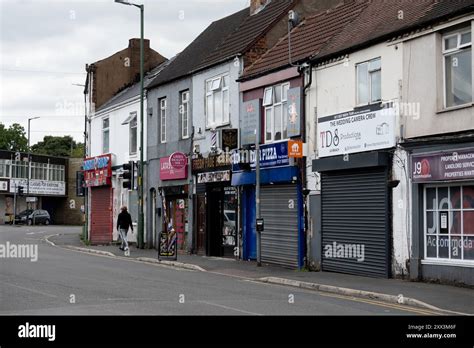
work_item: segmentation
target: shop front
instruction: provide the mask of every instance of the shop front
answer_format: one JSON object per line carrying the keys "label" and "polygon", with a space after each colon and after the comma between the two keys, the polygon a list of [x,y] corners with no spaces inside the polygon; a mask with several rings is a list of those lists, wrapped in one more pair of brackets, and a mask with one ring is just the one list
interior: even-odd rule
{"label": "shop front", "polygon": [[446,282],[457,282],[474,286],[474,145],[447,145],[443,146],[412,150],[411,167],[413,209],[413,257],[410,261],[411,265],[412,276],[428,280],[434,280]]}
{"label": "shop front", "polygon": [[[305,254],[304,242],[303,198],[300,171],[295,159],[289,157],[288,141],[260,145],[260,182],[261,186],[260,201],[261,217],[264,223],[264,229],[261,233],[261,262],[292,268],[303,268]],[[253,260],[257,258],[256,205],[255,187],[256,181],[255,162],[256,154],[254,149],[235,151],[232,157],[232,186],[238,186],[241,192],[242,230],[242,259],[247,260]]]}
{"label": "shop front", "polygon": [[335,115],[318,118],[318,152],[319,158],[313,161],[312,170],[321,174],[321,208],[318,216],[312,218],[319,223],[320,234],[318,242],[321,252],[321,270],[366,276],[387,278],[391,276],[392,231],[391,210],[392,193],[390,189],[390,183],[392,175],[392,156],[386,149],[395,147],[395,113],[392,107],[382,108],[379,104]]}
{"label": "shop front", "polygon": [[89,236],[90,241],[93,245],[102,244],[107,244],[113,242],[113,199],[112,176],[112,154],[108,154],[90,158],[86,158],[83,163],[84,181],[85,185],[90,191],[90,231]]}
{"label": "shop front", "polygon": [[161,232],[166,232],[175,231],[177,239],[177,247],[179,252],[183,252],[187,250],[189,228],[188,216],[190,207],[189,201],[190,193],[190,186],[186,180],[188,177],[188,156],[182,153],[175,153],[166,157],[160,158],[160,170],[159,175],[160,181],[157,193],[161,201],[161,223],[157,224],[156,228],[161,228]]}
{"label": "shop front", "polygon": [[236,253],[236,248],[238,244],[237,227],[237,192],[235,187],[231,186],[231,157],[229,153],[224,153],[220,154],[211,154],[207,157],[198,156],[192,160],[192,170],[196,183],[196,193],[195,197],[196,211],[196,218],[195,253],[203,255],[225,257],[233,257]]}

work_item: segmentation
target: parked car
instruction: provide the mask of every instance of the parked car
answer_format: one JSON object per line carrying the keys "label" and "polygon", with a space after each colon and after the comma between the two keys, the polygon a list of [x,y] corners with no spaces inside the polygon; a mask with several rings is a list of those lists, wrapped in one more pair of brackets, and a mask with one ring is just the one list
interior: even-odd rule
{"label": "parked car", "polygon": [[20,224],[28,224],[26,225],[40,224],[49,225],[51,222],[51,218],[49,213],[45,210],[25,210],[15,216],[15,223]]}

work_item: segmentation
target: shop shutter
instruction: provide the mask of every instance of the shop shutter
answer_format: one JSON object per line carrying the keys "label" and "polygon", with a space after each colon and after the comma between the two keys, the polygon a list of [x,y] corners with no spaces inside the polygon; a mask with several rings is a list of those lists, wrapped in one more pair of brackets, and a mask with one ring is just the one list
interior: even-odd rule
{"label": "shop shutter", "polygon": [[[390,228],[389,223],[388,204],[387,172],[385,167],[323,173],[321,178],[322,192],[322,271],[329,271],[375,277],[389,277],[390,262],[389,245]],[[364,246],[364,261],[360,262],[355,259],[339,258],[330,253],[334,248],[334,243],[346,245],[355,244]],[[333,246],[330,250],[328,246]]]}
{"label": "shop shutter", "polygon": [[287,267],[298,268],[298,210],[297,189],[295,185],[273,185],[261,187],[261,216],[264,220],[264,231],[261,236],[261,259],[263,263],[276,264]]}
{"label": "shop shutter", "polygon": [[112,242],[113,215],[112,214],[112,188],[107,186],[108,187],[96,187],[91,189],[91,231],[90,238],[92,244],[107,244]]}

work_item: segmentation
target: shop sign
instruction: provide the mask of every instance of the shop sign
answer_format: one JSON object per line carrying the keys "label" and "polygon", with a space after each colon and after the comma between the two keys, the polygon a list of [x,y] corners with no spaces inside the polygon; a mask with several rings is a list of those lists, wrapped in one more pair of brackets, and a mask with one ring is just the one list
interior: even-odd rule
{"label": "shop sign", "polygon": [[231,159],[231,154],[227,152],[224,152],[219,155],[209,155],[208,157],[204,157],[196,158],[192,160],[192,169],[193,173],[210,171],[214,171],[217,169],[230,166],[232,162]]}
{"label": "shop sign", "polygon": [[197,174],[197,183],[201,184],[202,183],[208,183],[221,182],[230,181],[231,179],[231,173],[229,169],[225,171],[209,172]]}
{"label": "shop sign", "polygon": [[[278,143],[266,144],[260,146],[260,168],[263,169],[290,166],[290,159],[288,155],[288,141]],[[232,153],[232,171],[235,172],[242,171],[242,164],[250,164],[250,169],[255,169],[256,157],[256,151],[254,150],[237,150]]]}
{"label": "shop sign", "polygon": [[[62,196],[66,195],[66,186],[65,182],[49,181],[43,180],[29,179],[29,194],[38,195],[43,195]],[[28,179],[10,179],[10,193],[14,193],[15,187],[22,186],[24,187],[24,191],[26,194],[28,183]]]}
{"label": "shop sign", "polygon": [[455,180],[474,179],[474,149],[468,149],[466,150],[456,150],[452,152],[448,152],[431,154],[427,154],[413,155],[411,163],[412,165],[412,178],[414,182],[438,181],[451,180]]}
{"label": "shop sign", "polygon": [[177,169],[171,166],[169,156],[160,159],[160,179],[164,181],[167,180],[173,180],[186,179],[187,177],[187,166],[185,165],[184,167]]}
{"label": "shop sign", "polygon": [[302,158],[303,156],[303,142],[301,141],[290,141],[292,140],[288,141],[288,154],[290,158]]}
{"label": "shop sign", "polygon": [[0,180],[0,192],[8,192],[9,190],[9,181],[7,180]]}
{"label": "shop sign", "polygon": [[220,147],[224,150],[232,150],[237,148],[238,146],[238,130],[236,129],[222,129],[221,133],[222,137],[222,147]]}
{"label": "shop sign", "polygon": [[84,181],[86,187],[111,186],[112,168],[112,159],[110,154],[85,159],[83,163]]}
{"label": "shop sign", "polygon": [[301,121],[301,90],[298,86],[297,88],[292,88],[288,90],[287,95],[289,105],[288,106],[288,114],[286,115],[288,122],[287,127],[287,131],[288,137],[292,137],[299,136],[301,133],[300,127]]}
{"label": "shop sign", "polygon": [[242,112],[240,125],[241,133],[241,145],[248,145],[255,144],[256,138],[256,134],[257,126],[261,116],[260,105],[260,99],[256,99],[243,103],[241,108]]}
{"label": "shop sign", "polygon": [[318,119],[318,153],[319,157],[324,157],[389,148],[395,146],[395,123],[396,111],[392,104],[388,104],[383,107],[379,105],[369,106],[366,108],[329,116],[322,117]]}
{"label": "shop sign", "polygon": [[188,157],[184,153],[180,152],[174,152],[174,153],[170,155],[169,160],[170,165],[175,169],[179,169],[178,170],[183,168],[187,165],[188,161]]}

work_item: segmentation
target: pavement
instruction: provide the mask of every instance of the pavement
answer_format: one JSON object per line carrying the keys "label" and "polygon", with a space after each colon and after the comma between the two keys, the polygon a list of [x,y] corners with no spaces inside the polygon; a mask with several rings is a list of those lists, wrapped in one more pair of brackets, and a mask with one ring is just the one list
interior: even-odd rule
{"label": "pavement", "polygon": [[130,256],[126,257],[123,251],[118,250],[118,245],[90,246],[84,245],[80,239],[79,228],[76,233],[59,233],[48,237],[48,241],[53,245],[78,251],[118,258],[127,258],[142,262],[151,263],[243,279],[253,281],[321,292],[338,296],[346,296],[395,304],[399,304],[441,312],[445,314],[461,315],[465,314],[474,315],[474,289],[439,284],[409,281],[397,279],[381,279],[326,272],[316,272],[292,270],[272,265],[263,264],[262,267],[257,267],[256,262],[227,258],[208,257],[195,255],[179,254],[176,261],[157,261],[157,251],[153,249],[138,249],[133,244],[130,248]]}

